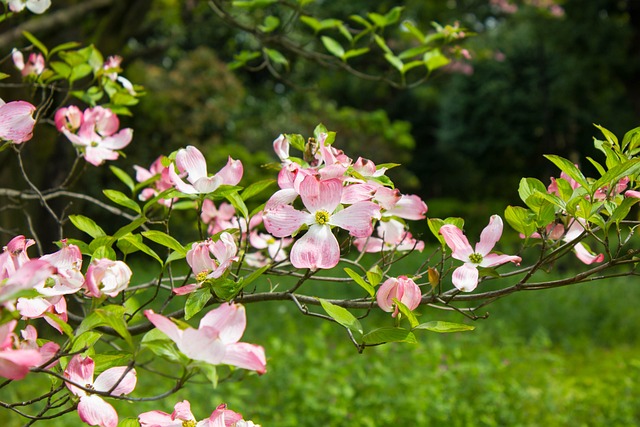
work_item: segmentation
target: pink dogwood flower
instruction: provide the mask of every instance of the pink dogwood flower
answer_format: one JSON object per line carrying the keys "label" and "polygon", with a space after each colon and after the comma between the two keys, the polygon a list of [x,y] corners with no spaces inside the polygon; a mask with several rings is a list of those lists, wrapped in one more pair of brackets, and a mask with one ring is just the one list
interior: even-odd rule
{"label": "pink dogwood flower", "polygon": [[[60,347],[57,343],[49,341],[40,346],[37,344],[38,334],[36,328],[31,325],[27,325],[25,329],[20,332],[23,339],[19,345],[20,349],[26,349],[37,350],[40,354],[42,358],[42,364],[52,360],[60,349]],[[59,360],[55,360],[45,367],[48,369],[57,364]]]}
{"label": "pink dogwood flower", "polygon": [[43,55],[39,53],[31,53],[28,58],[27,62],[25,64],[23,53],[15,48],[12,53],[12,58],[15,66],[21,73],[22,77],[31,76],[39,76],[44,71],[45,67],[45,60]]}
{"label": "pink dogwood flower", "polygon": [[181,329],[167,317],[155,313],[151,310],[146,310],[144,313],[151,323],[175,342],[179,350],[191,359],[201,361],[212,365],[225,364],[255,371],[263,375],[266,371],[266,360],[264,349],[260,346],[239,341],[246,327],[246,315],[244,306],[237,304],[231,304],[223,303],[217,308],[209,312],[201,319],[198,329],[192,328]]}
{"label": "pink dogwood flower", "polygon": [[[78,354],[70,360],[64,372],[64,377],[76,384],[83,386],[87,389],[103,392],[109,392],[109,395],[116,396],[130,394],[135,388],[137,381],[136,371],[125,366],[109,368],[103,372],[94,380],[95,363],[90,357],[84,357]],[[69,382],[65,382],[66,386],[72,393],[80,398],[77,409],[80,419],[91,426],[112,427],[118,427],[118,415],[114,408],[99,395],[83,389]]]}
{"label": "pink dogwood flower", "polygon": [[184,182],[176,172],[173,164],[169,166],[169,176],[178,191],[187,194],[207,194],[213,192],[221,185],[235,185],[239,183],[243,174],[243,164],[238,160],[233,160],[230,156],[226,165],[214,175],[209,177],[207,173],[207,167],[204,155],[195,146],[187,146],[186,149],[180,149],[177,154],[175,164],[181,174],[186,174],[186,178],[189,183]]}
{"label": "pink dogwood flower", "polygon": [[412,311],[419,306],[421,299],[421,291],[417,284],[411,279],[406,276],[400,276],[397,278],[389,278],[381,285],[376,294],[376,300],[379,307],[386,312],[393,312],[392,317],[397,317],[399,310],[393,299],[395,299],[401,302]]}
{"label": "pink dogwood flower", "polygon": [[14,349],[13,344],[16,338],[13,332],[17,324],[17,320],[12,320],[7,323],[0,325],[0,376],[6,378],[13,380],[19,380],[24,378],[29,372],[30,368],[41,365],[45,361],[39,350],[30,348],[24,349]]}
{"label": "pink dogwood flower", "polygon": [[14,144],[19,144],[27,141],[32,138],[35,121],[33,117],[36,107],[25,101],[14,101],[7,103],[0,99],[0,140],[8,141]]}
{"label": "pink dogwood flower", "polygon": [[300,185],[300,195],[303,203],[308,212],[298,211],[290,205],[266,206],[263,216],[263,221],[268,232],[277,238],[290,236],[294,233],[304,224],[310,227],[303,237],[296,241],[292,247],[290,257],[292,265],[297,268],[322,269],[332,268],[339,263],[340,256],[340,248],[337,240],[331,229],[331,225],[348,230],[353,237],[369,237],[373,232],[372,219],[380,219],[380,207],[374,203],[366,201],[358,202],[341,210],[337,210],[341,200],[343,184],[338,178],[322,180],[310,175],[305,178]]}
{"label": "pink dogwood flower", "polygon": [[222,276],[232,263],[238,260],[237,253],[238,249],[233,236],[227,232],[222,232],[216,242],[210,239],[200,242],[193,243],[192,248],[187,252],[186,257],[188,263],[195,275],[197,283],[188,285],[173,289],[173,292],[179,295],[184,295],[192,292],[196,289],[200,287],[203,282],[212,279],[216,279]]}
{"label": "pink dogwood flower", "polygon": [[13,309],[13,304],[21,291],[33,289],[55,273],[55,268],[46,261],[38,259],[29,260],[23,264],[12,274],[4,280],[0,279],[0,305],[4,305]]}
{"label": "pink dogwood flower", "polygon": [[477,287],[479,276],[477,267],[494,267],[509,262],[513,262],[517,264],[521,263],[521,257],[517,256],[505,255],[490,253],[493,248],[502,235],[503,227],[503,223],[501,217],[497,215],[492,215],[489,223],[482,232],[480,238],[480,242],[476,244],[475,249],[471,247],[466,237],[458,227],[450,224],[446,224],[440,228],[440,233],[444,238],[446,243],[452,251],[452,257],[465,263],[453,272],[452,281],[455,287],[462,291],[471,292]]}
{"label": "pink dogwood flower", "polygon": [[123,261],[115,261],[105,258],[101,259],[93,260],[86,272],[84,286],[89,296],[98,298],[104,295],[114,297],[128,287],[132,274],[131,270]]}
{"label": "pink dogwood flower", "polygon": [[60,129],[60,125],[57,123],[58,128],[74,145],[81,150],[86,161],[96,166],[103,164],[107,160],[116,160],[119,156],[118,150],[125,148],[131,142],[133,135],[133,130],[130,128],[121,129],[118,133],[119,122],[118,118],[111,110],[101,107],[95,107],[84,110],[82,123],[76,134],[72,132],[65,126]]}
{"label": "pink dogwood flower", "polygon": [[74,105],[69,105],[71,106],[61,108],[56,111],[54,118],[55,124],[58,131],[62,132],[63,129],[66,129],[71,132],[74,132],[79,129],[82,125],[84,121],[84,114],[78,107]]}
{"label": "pink dogwood flower", "polygon": [[[136,170],[136,181],[140,183],[149,180],[154,177],[158,176],[158,178],[153,182],[152,187],[143,188],[138,198],[142,201],[148,200],[154,197],[158,194],[166,190],[170,189],[174,186],[169,174],[169,167],[162,165],[163,156],[159,156],[151,165],[148,170],[138,165],[134,165],[134,169]],[[157,202],[168,207],[178,200],[177,198],[171,198],[167,199],[161,199]]]}
{"label": "pink dogwood flower", "polygon": [[10,277],[24,264],[29,261],[29,257],[26,251],[29,247],[35,244],[35,241],[31,239],[27,239],[22,235],[18,235],[9,241],[6,246],[3,247],[3,251],[0,255],[0,281]]}
{"label": "pink dogwood flower", "polygon": [[233,411],[228,409],[226,404],[221,404],[214,410],[209,418],[197,422],[191,411],[189,402],[185,400],[177,403],[174,407],[174,411],[171,415],[161,411],[153,411],[142,413],[137,417],[141,427],[183,427],[187,426],[200,427],[260,427],[250,421],[246,421],[242,419],[242,415]]}
{"label": "pink dogwood flower", "polygon": [[[594,254],[581,242],[579,242],[574,245],[573,249],[578,259],[588,265],[604,261],[604,254]],[[562,240],[569,243],[579,238],[585,230],[583,226],[577,220],[573,220],[563,237]]]}

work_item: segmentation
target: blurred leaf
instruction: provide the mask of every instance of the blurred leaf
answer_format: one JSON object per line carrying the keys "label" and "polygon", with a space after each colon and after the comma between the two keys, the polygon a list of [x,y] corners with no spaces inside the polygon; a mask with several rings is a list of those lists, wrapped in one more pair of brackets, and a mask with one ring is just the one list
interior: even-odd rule
{"label": "blurred leaf", "polygon": [[274,179],[266,179],[260,181],[254,182],[244,189],[240,195],[241,199],[244,201],[261,193],[278,181]]}
{"label": "blurred leaf", "polygon": [[132,178],[123,170],[115,166],[110,165],[109,168],[116,177],[122,182],[131,190],[133,191],[134,186],[135,184]]}
{"label": "blurred leaf", "polygon": [[274,49],[264,48],[264,52],[266,53],[270,60],[276,63],[285,66],[288,70],[289,64],[289,62],[284,55],[280,52]]}
{"label": "blurred leaf", "polygon": [[124,317],[126,309],[122,306],[111,305],[100,308],[97,308],[84,319],[78,327],[75,333],[79,335],[87,331],[89,331],[101,326],[106,326],[115,330],[129,345],[132,350],[134,347],[132,338],[127,328],[127,324]]}
{"label": "blurred leaf", "polygon": [[444,333],[470,331],[475,329],[475,326],[444,321],[431,321],[426,323],[421,324],[415,327],[415,329],[425,329],[433,332]]}
{"label": "blurred leaf", "polygon": [[49,51],[48,50],[43,43],[38,40],[34,35],[27,31],[23,31],[22,33],[25,38],[37,48],[45,55],[43,56],[47,56],[49,55]]}
{"label": "blurred leaf", "polygon": [[280,20],[277,16],[270,15],[265,18],[263,25],[258,26],[258,27],[262,32],[267,33],[272,32],[277,29],[280,24]]}
{"label": "blurred leaf", "polygon": [[139,205],[128,197],[123,193],[119,191],[110,189],[103,190],[103,194],[112,201],[117,204],[123,206],[136,212],[137,213],[141,213],[141,209]]}
{"label": "blurred leaf", "polygon": [[346,309],[342,307],[333,304],[323,299],[318,298],[322,306],[326,313],[338,323],[350,330],[355,334],[359,337],[363,334],[363,329],[358,319]]}
{"label": "blurred leaf", "polygon": [[390,342],[395,342],[418,343],[414,335],[411,331],[405,329],[390,327],[384,327],[382,328],[376,329],[366,334],[362,337],[363,343],[371,345],[383,344]]}
{"label": "blurred leaf", "polygon": [[326,49],[333,55],[341,59],[345,53],[344,49],[337,41],[332,38],[325,36],[321,36],[321,40]]}
{"label": "blurred leaf", "polygon": [[369,283],[374,287],[378,285],[382,280],[383,276],[384,275],[382,270],[379,265],[375,264],[377,265],[374,266],[366,272],[367,278]]}
{"label": "blurred leaf", "polygon": [[425,64],[429,71],[433,71],[437,69],[447,65],[450,63],[450,59],[443,55],[440,49],[434,49],[425,53],[423,56],[423,60]]}

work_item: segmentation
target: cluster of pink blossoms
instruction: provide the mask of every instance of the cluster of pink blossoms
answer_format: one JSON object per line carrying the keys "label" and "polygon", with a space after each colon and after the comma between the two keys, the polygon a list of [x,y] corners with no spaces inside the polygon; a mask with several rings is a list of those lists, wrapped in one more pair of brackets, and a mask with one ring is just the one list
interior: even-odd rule
{"label": "cluster of pink blossoms", "polygon": [[[5,309],[18,312],[23,320],[42,318],[61,333],[60,325],[46,313],[50,313],[65,323],[67,319],[67,307],[65,296],[84,290],[85,295],[92,297],[100,297],[104,295],[114,296],[128,287],[132,273],[128,266],[121,261],[113,261],[109,259],[95,259],[88,267],[86,273],[82,274],[82,257],[78,247],[63,240],[61,250],[33,259],[29,258],[27,250],[35,242],[22,236],[16,236],[5,246],[0,258],[0,305]],[[35,364],[31,358],[25,358],[18,361],[25,368],[38,366],[46,360],[37,360]],[[0,352],[0,356],[11,353],[11,349],[5,346]],[[21,296],[26,291],[35,291],[37,296]],[[4,372],[0,371],[0,376],[6,376]],[[33,330],[27,334],[33,336]],[[35,343],[35,338],[29,341]]]}
{"label": "cluster of pink blossoms", "polygon": [[[358,158],[355,162],[341,151],[326,142],[327,134],[321,133],[313,148],[313,159],[307,163],[289,157],[289,141],[282,135],[274,141],[274,149],[283,164],[278,177],[279,190],[267,201],[263,214],[263,220],[266,230],[277,239],[295,235],[304,227],[308,228],[304,235],[293,243],[290,255],[291,264],[296,268],[327,269],[336,266],[340,259],[340,245],[331,227],[346,229],[356,240],[356,245],[360,250],[371,252],[392,249],[396,250],[422,248],[422,244],[414,240],[397,219],[423,219],[427,209],[426,204],[416,196],[403,195],[397,190],[385,185],[383,178],[386,168],[378,168],[370,160]],[[383,220],[378,228],[379,237],[373,237],[373,220]],[[305,210],[296,209],[293,205],[299,196]]]}
{"label": "cluster of pink blossoms", "polygon": [[132,141],[133,131],[130,127],[119,130],[120,124],[118,117],[109,109],[98,106],[86,109],[82,112],[77,106],[70,106],[59,109],[55,115],[56,128],[66,136],[83,155],[86,161],[96,166],[103,164],[105,160],[116,160],[119,156],[118,150],[125,148]]}
{"label": "cluster of pink blossoms", "polygon": [[177,403],[174,407],[174,411],[170,414],[160,411],[151,411],[140,414],[138,418],[141,427],[179,427],[183,426],[204,427],[261,427],[253,422],[244,420],[241,414],[228,409],[226,404],[219,405],[212,413],[209,418],[196,422],[195,418],[191,410],[190,403],[186,400]]}

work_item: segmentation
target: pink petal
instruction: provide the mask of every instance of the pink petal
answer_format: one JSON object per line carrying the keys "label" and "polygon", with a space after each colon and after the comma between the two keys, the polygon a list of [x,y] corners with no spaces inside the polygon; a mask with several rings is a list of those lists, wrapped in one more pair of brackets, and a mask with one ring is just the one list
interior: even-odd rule
{"label": "pink petal", "polygon": [[427,206],[421,198],[416,195],[402,195],[400,199],[393,208],[388,210],[387,214],[410,220],[419,220],[424,219],[427,211]]}
{"label": "pink petal", "polygon": [[198,179],[194,182],[192,180],[193,188],[200,194],[205,194],[210,193],[214,191],[224,183],[222,179],[219,175],[215,175],[211,177],[202,177]]}
{"label": "pink petal", "polygon": [[183,402],[179,402],[174,405],[174,411],[171,415],[173,419],[183,420],[185,421],[194,420],[195,418],[191,411],[190,402],[186,400],[181,401]]}
{"label": "pink petal", "polygon": [[176,163],[180,172],[187,172],[189,182],[194,183],[199,179],[207,176],[207,167],[204,155],[194,146],[187,146],[186,149],[180,149],[176,156]]}
{"label": "pink petal", "polygon": [[396,291],[398,284],[398,279],[393,277],[388,279],[381,285],[377,291],[376,296],[376,300],[379,307],[384,311],[389,312],[393,311],[393,300],[396,296]]}
{"label": "pink petal", "polygon": [[446,243],[452,251],[452,256],[456,259],[467,262],[470,255],[474,252],[466,237],[458,227],[450,224],[445,224],[440,228],[439,232],[443,237]]}
{"label": "pink petal", "polygon": [[37,350],[31,349],[17,350],[7,349],[0,352],[0,376],[13,380],[19,380],[24,378],[29,373],[29,369],[40,365],[44,361],[41,355]]}
{"label": "pink petal", "polygon": [[263,347],[257,345],[241,342],[227,345],[225,355],[222,360],[222,363],[246,369],[255,371],[260,374],[264,374],[266,371],[266,358]]}
{"label": "pink petal", "polygon": [[604,255],[601,253],[597,255],[592,254],[582,243],[577,243],[574,247],[575,254],[579,260],[588,265],[594,263],[598,263],[604,261]]}
{"label": "pink petal", "polygon": [[124,366],[114,367],[106,370],[97,377],[94,383],[95,390],[106,392],[116,385],[115,389],[110,394],[114,396],[126,395],[132,392],[135,388],[137,382],[137,378],[135,369],[131,369],[127,371],[128,367]]}
{"label": "pink petal", "polygon": [[105,160],[115,160],[120,156],[116,151],[112,151],[111,149],[99,146],[95,147],[91,146],[87,146],[85,150],[84,157],[86,161],[95,166],[99,166],[103,164]]}
{"label": "pink petal", "polygon": [[186,259],[193,272],[197,275],[202,272],[215,270],[218,266],[211,257],[209,246],[213,244],[209,238],[207,241],[193,243],[192,248],[187,252]]}
{"label": "pink petal", "polygon": [[177,190],[183,193],[188,194],[197,194],[198,192],[193,186],[184,182],[175,171],[173,162],[168,169],[169,178]]}
{"label": "pink petal", "polygon": [[186,295],[192,292],[201,287],[201,285],[196,283],[195,284],[191,284],[176,288],[173,289],[172,292],[177,295]]}
{"label": "pink petal", "polygon": [[339,204],[341,199],[342,189],[342,182],[337,179],[332,179],[321,181],[314,176],[306,176],[300,185],[300,195],[304,205],[312,214],[319,210],[324,210],[329,213],[333,213]]}
{"label": "pink petal", "polygon": [[267,202],[265,206],[265,210],[271,210],[276,208],[281,205],[289,205],[293,203],[296,199],[298,195],[297,191],[293,188],[287,188],[276,191],[270,198]]}
{"label": "pink petal", "polygon": [[145,310],[144,313],[145,315],[152,324],[176,343],[180,343],[182,340],[182,332],[175,323],[174,323],[168,318],[164,316],[154,313],[153,310]]}
{"label": "pink petal", "polygon": [[113,407],[99,396],[97,395],[90,395],[86,396],[82,396],[78,404],[78,415],[82,421],[92,426],[111,427],[117,427],[118,423],[118,417],[117,413]]}
{"label": "pink petal", "polygon": [[372,199],[378,187],[374,185],[370,184],[363,184],[357,183],[355,184],[349,185],[343,189],[341,200],[341,203],[346,204],[353,204],[357,202],[364,201],[368,201]]}
{"label": "pink petal", "polygon": [[141,427],[182,427],[182,421],[174,421],[171,415],[161,411],[156,410],[143,413],[138,416],[138,420]]}
{"label": "pink petal", "polygon": [[[89,357],[83,357],[80,355],[75,355],[69,362],[64,372],[64,376],[73,382],[80,385],[93,384],[93,378],[95,365],[93,360]],[[87,395],[85,391],[67,382],[66,385],[72,393],[78,396],[82,396]]]}
{"label": "pink petal", "polygon": [[223,303],[217,308],[209,312],[201,319],[200,328],[205,327],[210,327],[218,331],[220,340],[226,344],[238,342],[244,333],[246,326],[246,314],[244,306],[237,304],[231,304]]}
{"label": "pink petal", "polygon": [[179,350],[183,352],[186,356],[194,360],[198,360],[213,364],[220,364],[225,352],[225,345],[218,337],[218,332],[215,328],[202,327],[199,329],[188,328],[183,331],[183,338],[181,342],[177,343]]}
{"label": "pink petal", "polygon": [[474,290],[477,286],[478,282],[478,271],[475,265],[471,264],[465,263],[454,271],[452,275],[452,281],[454,286],[458,289],[465,292],[470,292]]}
{"label": "pink petal", "polygon": [[24,142],[31,139],[35,124],[35,120],[32,116],[36,109],[36,107],[29,103],[24,101],[13,101],[0,106],[0,139],[8,140],[16,144]]}
{"label": "pink petal", "polygon": [[380,218],[380,207],[376,204],[372,202],[363,201],[354,204],[332,215],[329,223],[349,231],[352,236],[357,237],[366,237],[372,235],[373,229],[372,220]]}
{"label": "pink petal", "polygon": [[503,223],[501,217],[497,215],[492,215],[489,223],[483,230],[480,237],[480,241],[477,243],[475,248],[476,252],[484,256],[488,254],[493,248],[502,235],[503,227]]}
{"label": "pink petal", "polygon": [[102,141],[100,145],[112,150],[119,150],[124,148],[131,142],[133,134],[133,130],[130,128],[126,128],[121,130],[116,134],[111,136],[105,137]]}
{"label": "pink petal", "polygon": [[229,185],[237,185],[240,181],[243,175],[243,166],[241,160],[234,160],[229,156],[227,164],[215,175],[220,177],[222,184]]}
{"label": "pink petal", "polygon": [[269,209],[265,209],[263,216],[263,220],[266,230],[275,237],[284,237],[289,236],[296,232],[307,220],[314,218],[310,214],[296,210],[290,205],[280,205]]}
{"label": "pink petal", "polygon": [[313,224],[302,238],[295,242],[291,250],[290,259],[293,266],[297,268],[308,268],[314,270],[319,268],[324,269],[334,268],[338,264],[340,257],[340,250],[338,242],[336,238],[331,231],[330,227],[326,225],[321,225]]}
{"label": "pink petal", "polygon": [[508,262],[512,262],[518,265],[522,261],[521,257],[517,256],[506,255],[494,254],[493,253],[485,256],[480,264],[481,267],[492,267],[504,264]]}

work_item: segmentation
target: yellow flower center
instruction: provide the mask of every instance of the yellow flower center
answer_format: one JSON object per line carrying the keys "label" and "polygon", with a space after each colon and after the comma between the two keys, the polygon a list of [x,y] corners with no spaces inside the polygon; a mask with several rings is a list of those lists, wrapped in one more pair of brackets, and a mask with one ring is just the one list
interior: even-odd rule
{"label": "yellow flower center", "polygon": [[473,263],[475,264],[479,264],[483,261],[483,257],[481,254],[477,253],[474,253],[469,256],[469,260]]}
{"label": "yellow flower center", "polygon": [[196,277],[197,282],[200,283],[206,281],[209,273],[208,269],[197,274]]}
{"label": "yellow flower center", "polygon": [[330,214],[326,211],[322,210],[320,210],[315,213],[315,220],[317,224],[322,225],[323,225],[329,222],[330,218]]}
{"label": "yellow flower center", "polygon": [[182,426],[185,427],[196,427],[197,424],[195,420],[185,420],[182,422]]}

